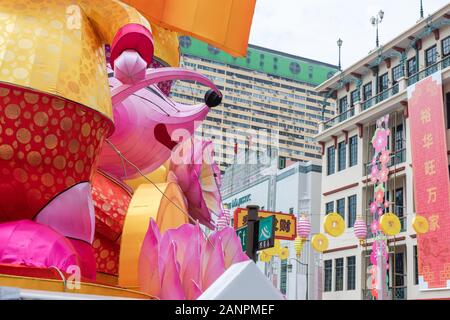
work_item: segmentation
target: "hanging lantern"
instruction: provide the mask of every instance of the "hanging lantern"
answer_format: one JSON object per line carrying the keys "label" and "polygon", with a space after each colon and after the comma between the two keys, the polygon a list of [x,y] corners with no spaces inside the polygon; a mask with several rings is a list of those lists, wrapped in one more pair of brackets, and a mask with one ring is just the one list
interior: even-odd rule
{"label": "hanging lantern", "polygon": [[297,257],[300,257],[303,246],[303,242],[302,240],[298,235],[294,241],[294,247],[296,254]]}
{"label": "hanging lantern", "polygon": [[297,225],[297,235],[304,240],[306,240],[309,236],[311,232],[311,224],[308,218],[304,215],[302,215],[299,219]]}
{"label": "hanging lantern", "polygon": [[354,227],[354,233],[357,239],[358,238],[360,241],[360,243],[362,246],[367,236],[367,227],[365,222],[362,218],[361,216],[358,216],[355,222]]}

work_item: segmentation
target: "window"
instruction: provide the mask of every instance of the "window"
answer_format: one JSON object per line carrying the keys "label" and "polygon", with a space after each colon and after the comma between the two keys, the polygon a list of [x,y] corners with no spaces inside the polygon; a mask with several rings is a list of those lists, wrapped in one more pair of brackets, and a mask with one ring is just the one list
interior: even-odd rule
{"label": "window", "polygon": [[402,65],[398,65],[392,69],[392,76],[393,82],[394,84],[398,82],[398,81],[403,75],[403,67]]}
{"label": "window", "polygon": [[334,202],[330,202],[326,204],[326,214],[333,213],[334,209]]}
{"label": "window", "polygon": [[347,257],[347,290],[355,290],[356,288],[356,257],[354,256],[350,256],[352,257]]}
{"label": "window", "polygon": [[437,47],[435,44],[434,46],[430,48],[425,51],[425,62],[427,67],[436,63],[437,61],[438,56],[437,51]]}
{"label": "window", "polygon": [[442,53],[443,57],[449,56],[450,54],[450,37],[448,37],[443,40],[442,41]]}
{"label": "window", "polygon": [[388,73],[384,74],[379,77],[379,91],[377,92],[382,92],[388,89],[389,85],[389,82]]}
{"label": "window", "polygon": [[360,99],[359,98],[359,90],[355,90],[351,92],[351,104],[352,108]]}
{"label": "window", "polygon": [[347,96],[344,97],[339,100],[339,114],[342,114],[346,112],[348,108],[348,103]]}
{"label": "window", "polygon": [[358,136],[354,136],[349,139],[349,167],[353,167],[353,166],[357,165],[358,159]]}
{"label": "window", "polygon": [[346,167],[346,145],[345,141],[338,143],[338,171],[341,171],[345,169]]}
{"label": "window", "polygon": [[327,149],[327,175],[331,175],[335,173],[335,150],[334,146],[332,146]]}
{"label": "window", "polygon": [[336,212],[339,213],[345,220],[345,199],[346,198],[337,200],[336,205]]}
{"label": "window", "polygon": [[417,61],[416,57],[412,58],[407,61],[407,69],[408,77],[412,76],[413,75],[418,72],[417,67]]}
{"label": "window", "polygon": [[348,197],[348,228],[353,228],[356,220],[357,208],[357,196],[355,195]]}
{"label": "window", "polygon": [[372,83],[370,82],[365,85],[364,84],[363,90],[364,100],[369,100],[372,96]]}
{"label": "window", "polygon": [[292,214],[294,213],[294,208],[292,207],[290,208],[289,209],[289,213]]}
{"label": "window", "polygon": [[419,280],[418,263],[418,250],[417,246],[414,246],[414,284],[417,285],[419,284]]}
{"label": "window", "polygon": [[326,292],[330,292],[332,289],[332,260],[328,260],[324,261],[324,278],[325,276],[324,283],[324,291]]}
{"label": "window", "polygon": [[344,259],[342,258],[337,258],[339,259],[335,259],[335,291],[343,291],[343,286],[344,266]]}

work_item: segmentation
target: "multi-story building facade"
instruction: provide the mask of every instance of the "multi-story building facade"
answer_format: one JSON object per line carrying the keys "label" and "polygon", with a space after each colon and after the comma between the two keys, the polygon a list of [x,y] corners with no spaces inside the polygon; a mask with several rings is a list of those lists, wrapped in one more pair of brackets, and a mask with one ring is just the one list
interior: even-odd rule
{"label": "multi-story building facade", "polygon": [[[255,151],[243,152],[237,155],[238,163],[227,168],[223,178],[222,190],[223,204],[233,212],[238,208],[245,208],[249,205],[258,205],[261,210],[295,215],[298,219],[300,215],[306,215],[310,220],[313,233],[318,233],[320,229],[320,217],[317,213],[320,209],[321,168],[319,159],[312,162],[297,162],[290,164],[284,169],[278,169],[278,158],[276,153],[259,155]],[[316,300],[321,298],[320,271],[320,255],[310,248],[309,241],[305,244],[299,259],[296,255],[293,241],[281,240],[281,246],[289,249],[289,259],[281,260],[276,256],[272,257],[271,263],[257,262],[258,267],[264,272],[274,285],[290,300]],[[297,228],[294,224],[288,228]]]}
{"label": "multi-story building facade", "polygon": [[[204,136],[214,141],[216,159],[222,171],[234,161],[236,145],[238,151],[249,147],[255,150],[263,144],[262,152],[266,151],[268,145],[277,145],[282,162],[291,159],[298,161],[307,161],[321,159],[320,146],[312,140],[317,133],[319,120],[332,118],[334,108],[329,104],[323,109],[323,98],[316,93],[315,87],[332,76],[337,70],[336,66],[279,52],[249,44],[247,57],[235,58],[211,46],[190,37],[180,37],[180,43],[183,67],[199,71],[214,81],[224,96],[222,105],[211,110],[201,129]],[[203,102],[204,87],[188,82],[179,82],[173,87],[172,96],[178,101],[188,103],[194,101]]]}
{"label": "multi-story building facade", "polygon": [[[395,213],[401,221],[401,233],[389,241],[389,299],[426,299],[450,297],[450,290],[421,290],[419,285],[417,237],[411,222],[416,215],[411,145],[421,141],[411,141],[411,122],[408,111],[408,88],[437,71],[442,72],[442,87],[448,151],[450,146],[450,4],[426,18],[419,21],[412,27],[391,41],[371,52],[360,61],[318,86],[317,90],[336,102],[337,116],[322,123],[316,139],[322,146],[323,160],[321,213],[323,219],[329,212],[339,212],[345,220],[346,230],[343,236],[330,240],[330,247],[323,255],[324,279],[323,299],[371,299],[370,287],[369,256],[371,246],[360,245],[355,237],[353,226],[357,215],[362,215],[368,225],[373,220],[368,205],[373,200],[374,186],[369,179],[370,173],[368,169],[374,153],[371,143],[377,119],[385,115],[390,115],[389,125],[391,132],[388,144],[392,157],[389,163],[389,173],[385,196],[390,204],[386,211]],[[374,242],[369,229],[368,243]],[[449,173],[444,170],[439,175],[446,177]]]}

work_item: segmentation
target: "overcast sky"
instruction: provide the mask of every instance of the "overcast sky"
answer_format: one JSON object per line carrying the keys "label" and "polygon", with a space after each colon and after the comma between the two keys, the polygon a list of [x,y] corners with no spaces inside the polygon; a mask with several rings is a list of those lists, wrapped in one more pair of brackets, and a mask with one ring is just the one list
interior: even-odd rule
{"label": "overcast sky", "polygon": [[[365,56],[370,51],[375,48],[375,29],[369,22],[370,17],[377,14],[381,8],[385,13],[385,17],[379,28],[381,44],[386,43],[416,23],[420,16],[420,0],[257,0],[250,41],[253,44],[333,64],[338,64],[338,49],[336,43],[339,37],[344,41],[342,49],[342,64],[344,68],[349,66]],[[423,0],[425,16],[434,12],[450,2],[448,0]]]}

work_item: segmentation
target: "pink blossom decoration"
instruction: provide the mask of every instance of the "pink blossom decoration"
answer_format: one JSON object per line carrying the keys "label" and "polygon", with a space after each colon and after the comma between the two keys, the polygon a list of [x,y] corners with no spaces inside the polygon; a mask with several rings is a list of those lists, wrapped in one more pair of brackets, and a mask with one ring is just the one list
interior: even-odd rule
{"label": "pink blossom decoration", "polygon": [[379,172],[378,166],[377,165],[373,165],[375,166],[372,166],[371,171],[371,179],[373,178],[377,180],[378,180]]}
{"label": "pink blossom decoration", "polygon": [[387,168],[383,168],[379,173],[379,177],[378,178],[380,183],[385,183],[388,179],[389,174],[389,170]]}
{"label": "pink blossom decoration", "polygon": [[384,129],[380,128],[378,129],[377,129],[374,136],[372,140],[372,144],[374,148],[376,153],[380,153],[381,152],[387,147],[387,143],[388,131]]}
{"label": "pink blossom decoration", "polygon": [[379,225],[378,220],[373,220],[373,222],[372,222],[370,227],[371,229],[372,234],[376,234],[377,233],[379,229]]}
{"label": "pink blossom decoration", "polygon": [[384,206],[386,208],[388,208],[390,206],[390,202],[389,201],[385,201]]}
{"label": "pink blossom decoration", "polygon": [[383,164],[387,164],[389,162],[390,158],[390,152],[389,150],[385,150],[383,151],[382,152],[382,153],[380,157],[380,162]]}
{"label": "pink blossom decoration", "polygon": [[374,214],[377,210],[378,207],[376,202],[372,202],[370,206],[370,210],[372,214],[373,213]]}
{"label": "pink blossom decoration", "polygon": [[384,197],[384,191],[381,189],[380,189],[376,192],[375,197],[375,199],[377,203],[378,204],[379,204],[383,203]]}

